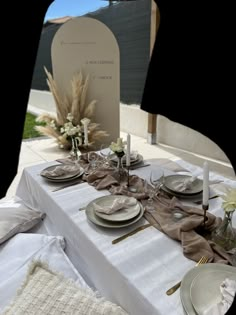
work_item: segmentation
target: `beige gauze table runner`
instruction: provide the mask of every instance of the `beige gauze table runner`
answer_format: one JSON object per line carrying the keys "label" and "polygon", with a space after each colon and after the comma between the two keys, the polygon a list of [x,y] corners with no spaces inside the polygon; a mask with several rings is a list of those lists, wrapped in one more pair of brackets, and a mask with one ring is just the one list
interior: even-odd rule
{"label": "beige gauze table runner", "polygon": [[[207,220],[204,228],[203,223],[204,210],[198,208],[184,205],[175,197],[168,197],[164,192],[154,199],[154,211],[145,211],[144,214],[145,219],[160,231],[164,233],[173,239],[180,242],[182,246],[184,255],[188,258],[197,262],[202,256],[207,256],[210,262],[232,264],[232,254],[211,241],[210,236],[212,231],[221,224],[222,220],[221,218],[215,216],[209,212],[207,212]],[[136,175],[130,175],[129,183],[136,188],[137,192],[130,192],[127,187],[127,182],[120,182],[114,175],[114,168],[110,167],[101,167],[91,172],[88,167],[87,154],[82,154],[80,163],[88,172],[82,178],[98,190],[105,189],[109,190],[110,193],[116,195],[125,195],[133,197],[142,202],[144,209],[147,202],[148,196],[144,191],[144,180]],[[171,170],[175,170],[175,163],[178,170],[179,166],[174,162],[170,161]],[[174,214],[177,212],[183,216],[177,220]],[[163,163],[165,167],[169,164],[167,163]]]}

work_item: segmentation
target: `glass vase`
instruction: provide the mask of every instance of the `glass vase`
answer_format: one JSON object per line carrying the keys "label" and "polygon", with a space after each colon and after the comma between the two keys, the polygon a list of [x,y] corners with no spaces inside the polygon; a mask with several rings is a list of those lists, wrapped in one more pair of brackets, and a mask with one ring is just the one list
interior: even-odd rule
{"label": "glass vase", "polygon": [[72,145],[71,149],[70,154],[72,160],[74,161],[78,161],[80,158],[81,153],[79,149],[79,143],[77,138],[72,136],[71,139],[71,147]]}
{"label": "glass vase", "polygon": [[236,247],[236,231],[233,227],[232,223],[232,219],[234,211],[228,211],[230,212],[225,212],[224,217],[221,224],[217,229],[213,231],[212,235],[212,239],[215,243],[219,245],[227,251],[228,251]]}
{"label": "glass vase", "polygon": [[117,152],[115,153],[117,157],[117,162],[116,171],[119,183],[120,182],[121,182],[127,179],[127,172],[125,168],[123,166],[122,159],[124,155],[124,154],[123,150],[122,152]]}

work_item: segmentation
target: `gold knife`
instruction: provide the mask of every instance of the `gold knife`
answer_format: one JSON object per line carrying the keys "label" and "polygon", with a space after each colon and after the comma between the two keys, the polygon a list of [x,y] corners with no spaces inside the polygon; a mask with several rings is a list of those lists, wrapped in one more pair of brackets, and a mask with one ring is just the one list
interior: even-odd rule
{"label": "gold knife", "polygon": [[140,226],[133,230],[127,233],[122,236],[117,238],[112,241],[112,244],[115,244],[127,238],[128,237],[133,235],[140,231],[141,231],[153,225],[151,224],[147,223],[149,224],[147,224]]}
{"label": "gold knife", "polygon": [[81,180],[74,181],[76,182],[71,182],[67,184],[65,184],[52,190],[52,192],[55,192],[71,186],[73,186],[81,183],[84,182],[84,181],[80,179]]}

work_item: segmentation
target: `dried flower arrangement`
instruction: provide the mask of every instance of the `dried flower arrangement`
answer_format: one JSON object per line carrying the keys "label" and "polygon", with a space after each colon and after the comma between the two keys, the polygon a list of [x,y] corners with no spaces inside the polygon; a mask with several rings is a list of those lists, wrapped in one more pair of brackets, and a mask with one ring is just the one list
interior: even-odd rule
{"label": "dried flower arrangement", "polygon": [[[68,121],[68,114],[73,117],[72,126],[79,126],[83,132],[84,124],[84,118],[90,122],[87,127],[88,133],[88,145],[91,145],[104,137],[108,136],[108,132],[99,129],[99,124],[92,121],[94,116],[95,106],[97,101],[93,100],[87,104],[86,101],[86,97],[89,80],[89,74],[84,79],[81,71],[74,75],[71,80],[71,93],[69,94],[61,95],[56,83],[49,71],[44,67],[45,72],[47,76],[47,83],[55,101],[56,109],[56,118],[47,113],[41,115],[37,117],[36,121],[45,123],[45,126],[35,126],[35,128],[39,133],[56,139],[61,148],[70,149],[72,145],[71,142],[71,138],[65,133],[63,128]],[[80,146],[84,146],[83,140]]]}

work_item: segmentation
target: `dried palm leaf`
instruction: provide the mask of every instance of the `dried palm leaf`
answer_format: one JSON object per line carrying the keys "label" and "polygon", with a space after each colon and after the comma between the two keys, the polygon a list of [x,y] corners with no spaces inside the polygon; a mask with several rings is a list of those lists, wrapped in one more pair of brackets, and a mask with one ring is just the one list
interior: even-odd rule
{"label": "dried palm leaf", "polygon": [[[45,122],[47,126],[37,126],[35,129],[40,133],[47,136],[56,138],[60,146],[64,148],[70,148],[71,144],[70,140],[65,135],[60,133],[61,127],[68,121],[66,116],[70,113],[73,117],[73,124],[78,126],[83,118],[88,118],[92,121],[95,111],[96,100],[92,100],[87,105],[86,99],[89,81],[89,75],[86,76],[85,80],[83,80],[82,72],[75,73],[71,80],[71,92],[63,95],[62,96],[57,85],[50,72],[44,67],[45,72],[47,76],[47,83],[52,94],[55,102],[56,108],[56,117],[50,114],[44,114],[39,116],[35,121],[41,122]],[[93,143],[105,137],[109,134],[105,131],[99,130],[99,124],[91,122],[88,127],[89,143]]]}
{"label": "dried palm leaf", "polygon": [[36,130],[40,133],[50,137],[53,137],[57,139],[60,137],[60,133],[51,127],[49,126],[35,126],[35,130]]}
{"label": "dried palm leaf", "polygon": [[38,122],[44,122],[49,123],[54,120],[55,121],[56,121],[56,117],[52,115],[47,113],[44,113],[42,114],[35,119],[37,123]]}

